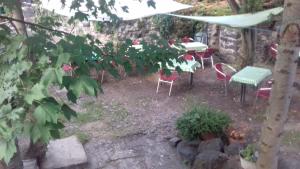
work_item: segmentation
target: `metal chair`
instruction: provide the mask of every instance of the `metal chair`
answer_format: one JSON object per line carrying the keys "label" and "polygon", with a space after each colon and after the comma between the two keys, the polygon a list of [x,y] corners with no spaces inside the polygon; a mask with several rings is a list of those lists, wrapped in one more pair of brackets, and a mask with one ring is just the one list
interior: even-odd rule
{"label": "metal chair", "polygon": [[167,75],[162,71],[164,70],[160,70],[159,72],[159,76],[157,88],[156,93],[158,93],[159,87],[161,82],[170,84],[169,95],[170,96],[171,94],[172,88],[174,81],[178,79],[178,73],[175,71],[171,72],[171,75]]}
{"label": "metal chair", "polygon": [[[222,81],[224,82],[225,92],[225,96],[227,96],[227,89],[228,83],[232,76],[236,71],[236,69],[235,69],[231,66],[224,63],[218,63],[214,65],[214,68],[216,72],[216,76],[217,80]],[[227,73],[225,72],[223,68],[225,67],[228,68],[233,72]]]}
{"label": "metal chair", "polygon": [[195,52],[195,55],[197,59],[201,60],[202,69],[204,69],[204,60],[210,60],[212,67],[214,67],[213,54],[215,50],[213,48],[209,48],[207,49],[203,52]]}

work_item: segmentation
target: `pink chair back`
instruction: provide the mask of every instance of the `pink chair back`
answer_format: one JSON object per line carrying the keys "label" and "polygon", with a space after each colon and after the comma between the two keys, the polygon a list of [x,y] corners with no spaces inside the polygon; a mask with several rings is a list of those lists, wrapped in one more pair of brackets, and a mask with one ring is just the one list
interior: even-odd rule
{"label": "pink chair back", "polygon": [[178,78],[178,76],[177,72],[173,71],[175,72],[171,72],[171,75],[167,75],[162,71],[164,70],[161,70],[159,71],[160,79],[166,81],[171,81],[169,82],[174,81]]}
{"label": "pink chair back", "polygon": [[184,60],[189,61],[194,60],[194,59],[193,55],[189,54],[185,54],[183,57]]}
{"label": "pink chair back", "polygon": [[63,67],[62,67],[65,72],[71,72],[73,70],[72,66],[68,65],[69,64],[64,64]]}
{"label": "pink chair back", "polygon": [[187,36],[185,36],[180,40],[184,43],[186,43],[191,42],[190,38]]}
{"label": "pink chair back", "polygon": [[216,51],[212,48],[210,48],[206,49],[206,51],[204,53],[203,58],[208,58],[212,56],[212,54]]}
{"label": "pink chair back", "polygon": [[139,45],[140,43],[141,42],[137,39],[133,40],[132,44],[135,45]]}

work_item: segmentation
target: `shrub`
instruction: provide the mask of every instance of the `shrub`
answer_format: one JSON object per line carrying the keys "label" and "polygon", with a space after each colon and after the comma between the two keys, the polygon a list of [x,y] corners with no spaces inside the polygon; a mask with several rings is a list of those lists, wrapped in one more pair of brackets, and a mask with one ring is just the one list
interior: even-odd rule
{"label": "shrub", "polygon": [[231,120],[229,116],[228,115],[214,109],[206,107],[207,106],[198,106],[183,114],[183,116],[178,119],[176,123],[176,127],[179,131],[179,134],[185,139],[192,140],[201,137],[201,135],[211,133],[217,135],[219,135],[223,133],[224,129],[228,127]]}

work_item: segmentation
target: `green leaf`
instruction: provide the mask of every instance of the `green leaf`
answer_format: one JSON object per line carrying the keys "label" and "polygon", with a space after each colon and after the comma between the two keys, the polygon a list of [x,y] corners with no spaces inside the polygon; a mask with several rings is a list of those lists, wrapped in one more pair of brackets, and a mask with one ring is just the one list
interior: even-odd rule
{"label": "green leaf", "polygon": [[83,92],[89,95],[93,96],[97,96],[97,93],[99,89],[99,87],[96,81],[87,76],[83,76],[85,75],[82,76],[76,79],[73,79],[73,83],[70,84],[69,88],[77,98],[79,97],[82,92]]}
{"label": "green leaf", "polygon": [[44,87],[46,86],[39,84],[35,84],[27,95],[25,95],[25,100],[28,104],[32,104],[32,102],[36,100],[40,100],[46,97],[47,97],[48,93],[47,92],[47,88]]}
{"label": "green leaf", "polygon": [[57,102],[51,101],[44,99],[42,104],[37,107],[34,112],[33,115],[36,119],[38,124],[46,124],[46,122],[57,123],[58,117],[59,119],[60,106]]}
{"label": "green leaf", "polygon": [[45,72],[42,77],[40,82],[46,87],[47,87],[51,84],[55,83],[56,84],[62,84],[63,72],[61,68],[49,68],[45,70]]}
{"label": "green leaf", "polygon": [[60,55],[59,53],[56,63],[56,68],[60,68],[63,64],[65,64],[69,63],[70,57],[71,57],[69,53],[61,53]]}
{"label": "green leaf", "polygon": [[10,160],[16,152],[16,148],[14,140],[9,140],[11,141],[5,142],[0,140],[0,159],[3,159],[6,164],[8,164]]}
{"label": "green leaf", "polygon": [[77,117],[77,115],[75,111],[71,109],[68,105],[64,104],[61,109],[65,117],[69,120],[70,120],[72,116]]}

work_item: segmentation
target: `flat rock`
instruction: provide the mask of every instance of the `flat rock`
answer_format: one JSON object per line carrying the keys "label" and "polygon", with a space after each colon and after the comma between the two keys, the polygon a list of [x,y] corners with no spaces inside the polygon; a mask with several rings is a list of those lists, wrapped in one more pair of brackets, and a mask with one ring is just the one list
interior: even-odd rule
{"label": "flat rock", "polygon": [[224,145],[221,139],[219,138],[215,138],[217,139],[206,140],[208,141],[203,141],[199,144],[198,151],[200,153],[204,151],[210,150],[219,151],[219,152],[223,151],[224,147]]}
{"label": "flat rock", "polygon": [[199,144],[199,141],[182,141],[178,143],[177,148],[177,154],[185,161],[190,164],[193,162],[198,152],[197,153],[197,148]]}
{"label": "flat rock", "polygon": [[49,143],[45,158],[42,163],[42,169],[83,169],[84,164],[88,163],[87,162],[87,157],[84,149],[82,145],[76,136],[72,136],[65,138],[52,141]]}
{"label": "flat rock", "polygon": [[28,159],[26,160],[22,160],[23,164],[23,169],[39,169],[38,165],[37,167],[37,163],[36,159]]}
{"label": "flat rock", "polygon": [[177,145],[181,140],[179,137],[174,137],[170,139],[169,142],[171,146],[176,147]]}
{"label": "flat rock", "polygon": [[224,165],[225,165],[228,159],[227,155],[218,151],[212,150],[206,150],[201,153],[197,155],[193,164],[192,169],[224,169]]}
{"label": "flat rock", "polygon": [[233,143],[229,145],[224,147],[224,150],[225,154],[226,154],[230,156],[231,156],[239,155],[239,153],[241,145],[238,143]]}

